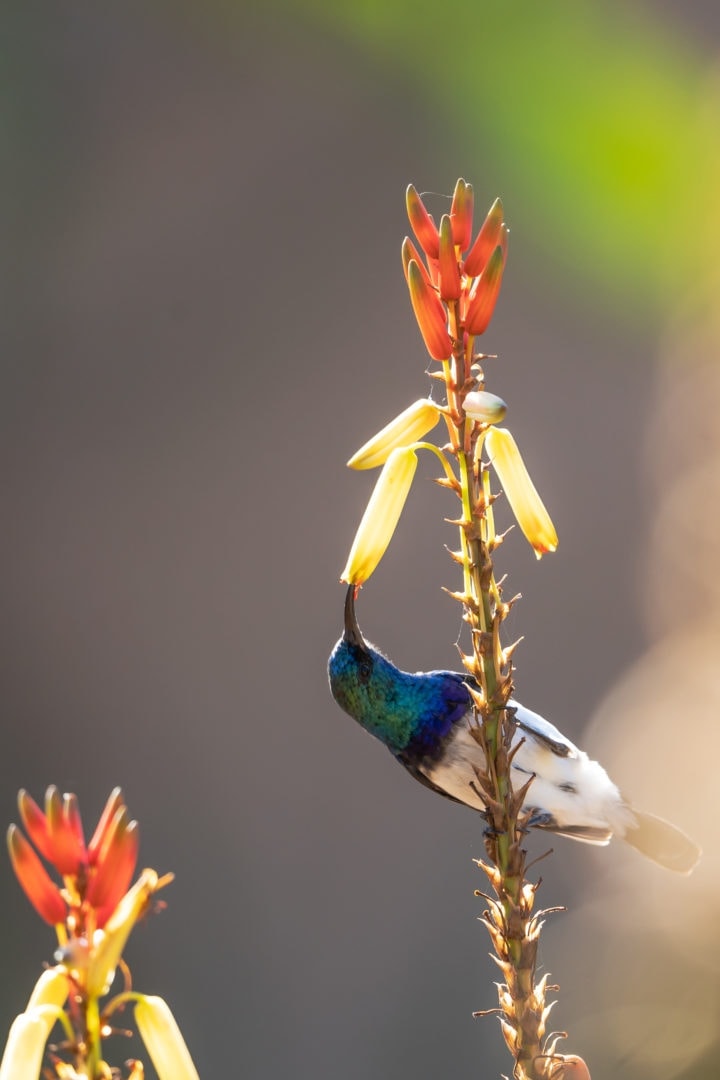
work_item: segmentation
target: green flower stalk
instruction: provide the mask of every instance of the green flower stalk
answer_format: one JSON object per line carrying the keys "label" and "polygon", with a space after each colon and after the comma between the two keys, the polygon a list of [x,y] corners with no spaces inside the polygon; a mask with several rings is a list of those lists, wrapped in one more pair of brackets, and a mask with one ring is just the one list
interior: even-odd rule
{"label": "green flower stalk", "polygon": [[[537,949],[544,912],[534,910],[537,885],[526,880],[526,855],[522,842],[529,822],[522,809],[530,782],[516,792],[511,784],[512,743],[515,727],[511,706],[514,645],[503,645],[502,625],[516,598],[506,601],[494,571],[493,556],[503,539],[495,530],[493,504],[498,495],[490,480],[494,470],[521,529],[538,557],[557,548],[555,528],[530,478],[512,434],[498,427],[508,410],[504,400],[485,389],[484,355],[476,350],[476,339],[487,329],[499,295],[507,254],[508,232],[499,198],[494,203],[472,243],[473,190],[462,178],[457,182],[450,209],[436,225],[413,186],[407,189],[407,210],[419,249],[408,237],[402,244],[402,261],[412,305],[428,354],[441,365],[433,375],[443,386],[443,403],[415,402],[349,460],[355,469],[384,465],[354,542],[342,579],[357,587],[369,579],[391,539],[413,479],[417,450],[431,450],[443,468],[438,482],[457,494],[462,508],[456,520],[460,547],[452,554],[462,571],[462,587],[449,594],[461,603],[472,647],[463,658],[475,707],[472,736],[484,751],[485,768],[476,771],[476,788],[486,807],[485,860],[479,862],[492,887],[482,919],[489,933],[504,980],[498,987],[499,1007],[489,1011],[499,1014],[504,1038],[513,1057],[515,1080],[546,1080],[576,1073],[581,1060],[556,1054],[556,1040],[546,1040],[548,978],[536,979]],[[449,440],[443,447],[421,440],[442,416]]]}

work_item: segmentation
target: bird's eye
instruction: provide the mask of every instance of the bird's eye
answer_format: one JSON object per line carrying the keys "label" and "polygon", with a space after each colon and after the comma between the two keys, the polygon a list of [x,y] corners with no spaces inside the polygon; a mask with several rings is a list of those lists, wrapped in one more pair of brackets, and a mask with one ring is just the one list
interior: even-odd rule
{"label": "bird's eye", "polygon": [[360,662],[358,672],[359,676],[359,680],[362,684],[366,684],[370,679],[372,672],[372,663],[370,659],[367,659]]}

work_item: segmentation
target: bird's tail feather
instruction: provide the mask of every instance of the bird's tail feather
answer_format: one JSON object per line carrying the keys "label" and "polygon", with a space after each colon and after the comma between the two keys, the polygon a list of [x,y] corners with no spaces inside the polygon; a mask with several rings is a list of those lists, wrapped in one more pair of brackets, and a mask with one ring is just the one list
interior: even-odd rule
{"label": "bird's tail feather", "polygon": [[638,811],[633,808],[633,815],[637,823],[635,827],[628,827],[624,834],[625,841],[637,850],[663,867],[679,873],[688,874],[693,870],[701,855],[701,848],[677,827],[660,818],[648,813]]}

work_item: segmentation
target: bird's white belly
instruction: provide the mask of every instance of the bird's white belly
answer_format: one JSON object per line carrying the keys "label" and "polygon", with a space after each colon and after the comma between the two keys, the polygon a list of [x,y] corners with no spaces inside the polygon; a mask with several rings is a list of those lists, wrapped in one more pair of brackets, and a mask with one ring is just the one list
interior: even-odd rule
{"label": "bird's white belly", "polygon": [[[526,796],[524,808],[550,814],[557,827],[581,827],[609,829],[622,835],[626,827],[634,823],[633,814],[603,768],[571,744],[568,756],[560,755],[527,732],[518,730],[514,742],[525,739],[513,760],[512,783],[517,790],[534,774],[534,778]],[[481,748],[475,741],[465,721],[457,725],[454,735],[439,762],[429,763],[421,769],[434,784],[466,805],[479,810],[484,809],[484,803],[478,793],[474,766],[483,771],[485,762]]]}

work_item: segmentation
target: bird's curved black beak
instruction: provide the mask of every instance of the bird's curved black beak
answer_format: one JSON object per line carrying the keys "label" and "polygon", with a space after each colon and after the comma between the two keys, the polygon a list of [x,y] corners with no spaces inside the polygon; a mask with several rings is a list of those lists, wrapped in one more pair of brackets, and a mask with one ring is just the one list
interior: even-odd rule
{"label": "bird's curved black beak", "polygon": [[356,618],[355,609],[355,598],[357,586],[352,583],[348,588],[346,596],[344,612],[344,632],[343,636],[345,641],[365,651],[367,647],[361,632]]}

